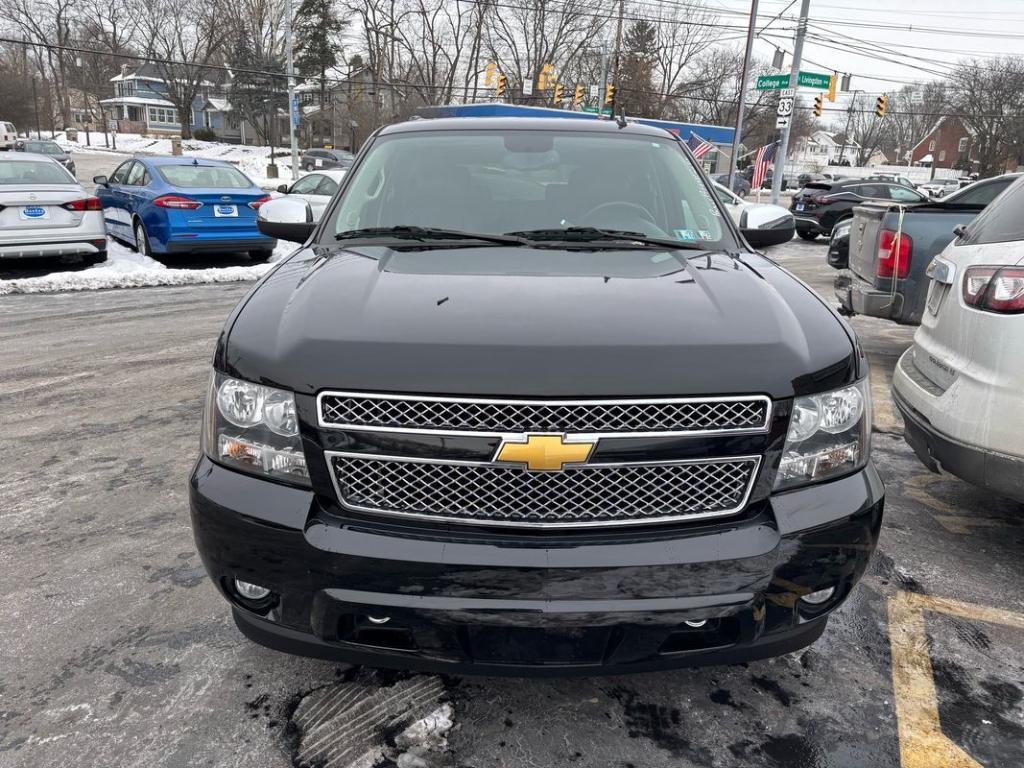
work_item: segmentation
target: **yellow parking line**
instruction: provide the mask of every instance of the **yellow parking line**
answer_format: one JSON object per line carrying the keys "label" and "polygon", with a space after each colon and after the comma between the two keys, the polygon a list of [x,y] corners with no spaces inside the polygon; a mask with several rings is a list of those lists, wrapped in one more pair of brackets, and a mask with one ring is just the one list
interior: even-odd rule
{"label": "yellow parking line", "polygon": [[880,363],[871,365],[869,372],[869,379],[872,397],[873,419],[873,426],[876,431],[894,434],[902,434],[904,425],[901,415],[895,409],[890,392],[891,388],[891,374]]}
{"label": "yellow parking line", "polygon": [[925,611],[932,611],[960,617],[969,620],[996,623],[1024,629],[1024,615],[991,607],[974,605],[954,600],[901,591],[889,600],[888,611],[894,689],[902,768],[982,768],[979,764],[942,732],[925,623]]}
{"label": "yellow parking line", "polygon": [[936,521],[950,532],[964,535],[968,535],[972,533],[971,528],[984,527],[1010,527],[1007,521],[996,518],[982,518],[971,516],[947,515],[935,515]]}

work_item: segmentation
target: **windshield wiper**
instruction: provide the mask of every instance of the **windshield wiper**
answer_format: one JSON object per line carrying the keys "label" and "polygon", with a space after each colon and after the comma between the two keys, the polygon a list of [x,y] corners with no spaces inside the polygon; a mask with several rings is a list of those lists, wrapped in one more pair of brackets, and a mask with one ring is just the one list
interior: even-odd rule
{"label": "windshield wiper", "polygon": [[548,243],[585,243],[589,245],[600,244],[609,248],[639,245],[674,250],[698,250],[703,252],[709,249],[695,242],[682,241],[649,237],[640,232],[621,230],[613,230],[591,227],[568,227],[508,232],[504,235],[522,238],[531,244]]}
{"label": "windshield wiper", "polygon": [[532,244],[526,239],[510,235],[500,235],[470,232],[448,229],[407,225],[398,225],[389,227],[362,228],[340,232],[335,235],[335,240],[378,239],[376,238],[424,241],[437,240],[473,240],[501,245],[526,246]]}

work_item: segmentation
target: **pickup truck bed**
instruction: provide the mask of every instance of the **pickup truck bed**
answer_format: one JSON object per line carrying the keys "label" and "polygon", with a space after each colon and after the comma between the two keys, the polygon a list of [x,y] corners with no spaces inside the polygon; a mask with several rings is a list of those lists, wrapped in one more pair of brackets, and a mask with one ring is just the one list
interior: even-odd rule
{"label": "pickup truck bed", "polygon": [[[848,268],[835,277],[834,288],[843,313],[868,315],[892,320],[902,324],[919,324],[925,307],[929,280],[925,272],[931,260],[956,238],[954,231],[958,226],[967,225],[994,199],[1018,177],[1015,173],[977,182],[945,200],[903,206],[904,212],[901,233],[903,260],[909,261],[901,273],[894,257],[895,237],[899,224],[899,207],[892,203],[866,203],[855,208],[849,238]],[[885,269],[880,269],[881,256],[890,256],[889,261],[896,266],[895,277],[888,276]],[[883,236],[888,247],[882,251]]]}

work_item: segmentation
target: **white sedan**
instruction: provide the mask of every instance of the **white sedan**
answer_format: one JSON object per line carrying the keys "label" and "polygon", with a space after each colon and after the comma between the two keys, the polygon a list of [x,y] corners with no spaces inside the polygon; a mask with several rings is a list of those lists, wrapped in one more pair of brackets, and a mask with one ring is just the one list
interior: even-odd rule
{"label": "white sedan", "polygon": [[83,187],[61,164],[46,156],[27,153],[4,153],[0,158],[0,260],[35,257],[56,257],[79,260],[92,264],[106,260],[107,240],[103,212],[98,198],[87,194]]}
{"label": "white sedan", "polygon": [[768,204],[748,202],[722,185],[712,181],[712,186],[720,201],[752,247],[759,248],[784,243],[792,239],[795,231],[795,221],[792,213],[784,207]]}
{"label": "white sedan", "polygon": [[976,485],[1024,503],[1024,377],[1024,267],[1024,178],[1012,185],[968,225],[957,228],[957,236],[927,268],[931,280],[924,314],[912,346],[899,359],[892,380],[894,400],[905,420],[905,438],[928,469],[946,471]]}
{"label": "white sedan", "polygon": [[286,196],[302,200],[309,203],[314,221],[319,221],[327,205],[337,191],[346,171],[342,169],[330,169],[306,174],[290,185],[282,184],[276,190]]}

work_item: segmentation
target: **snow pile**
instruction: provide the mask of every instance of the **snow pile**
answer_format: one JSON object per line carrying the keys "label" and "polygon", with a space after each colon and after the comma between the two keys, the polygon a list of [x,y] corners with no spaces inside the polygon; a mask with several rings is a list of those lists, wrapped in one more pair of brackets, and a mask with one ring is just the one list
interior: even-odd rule
{"label": "snow pile", "polygon": [[447,734],[452,729],[454,712],[451,704],[446,702],[425,717],[413,723],[395,738],[395,746],[400,752],[395,760],[398,768],[430,768],[433,764],[431,755],[440,755],[447,747]]}
{"label": "snow pile", "polygon": [[[291,167],[290,150],[279,146],[274,147],[275,162],[279,169],[279,179],[267,179],[266,174],[270,153],[270,147],[233,144],[221,142],[189,139],[182,141],[182,156],[227,161],[236,165],[259,186],[273,188],[282,183],[291,182]],[[125,134],[117,133],[116,140],[118,153],[154,155],[172,155],[171,137],[146,137],[136,134]],[[83,152],[93,152],[114,151],[112,147],[105,147],[103,132],[92,132],[89,136],[90,142],[87,146],[85,132],[81,131],[74,142],[68,140],[65,133],[57,133],[54,140],[65,150]]]}
{"label": "snow pile", "polygon": [[185,285],[246,281],[256,280],[268,272],[272,263],[291,253],[297,246],[280,241],[268,263],[245,266],[213,267],[202,269],[182,269],[170,268],[159,262],[136,252],[108,238],[108,259],[102,263],[84,270],[57,272],[38,277],[0,280],[0,294],[28,294],[138,287]]}

